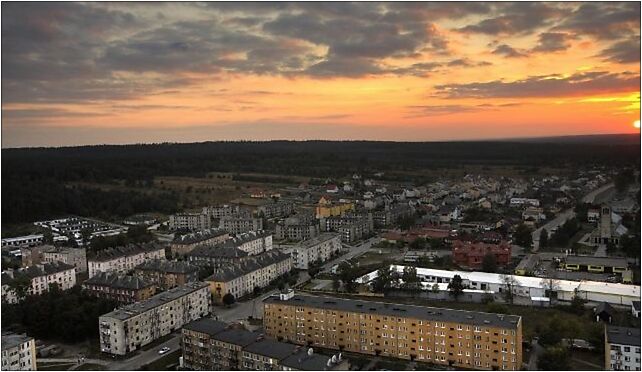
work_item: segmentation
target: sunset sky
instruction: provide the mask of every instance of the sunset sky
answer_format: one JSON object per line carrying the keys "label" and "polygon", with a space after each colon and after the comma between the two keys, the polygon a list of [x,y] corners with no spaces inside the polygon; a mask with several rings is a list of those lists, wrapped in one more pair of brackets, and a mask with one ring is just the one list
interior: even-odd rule
{"label": "sunset sky", "polygon": [[639,132],[632,124],[640,117],[640,2],[506,3],[363,3],[2,3],[2,147],[154,142],[189,142],[215,140],[323,139],[424,140],[480,139],[558,135]]}

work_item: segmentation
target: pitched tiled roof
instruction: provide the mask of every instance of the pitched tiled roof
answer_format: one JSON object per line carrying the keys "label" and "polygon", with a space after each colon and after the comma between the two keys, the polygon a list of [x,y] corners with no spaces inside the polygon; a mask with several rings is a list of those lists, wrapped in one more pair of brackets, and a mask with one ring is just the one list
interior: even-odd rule
{"label": "pitched tiled roof", "polygon": [[149,252],[157,250],[164,249],[164,246],[160,244],[155,242],[139,244],[132,244],[124,246],[109,248],[97,252],[95,256],[88,260],[93,261],[109,261],[120,257],[131,256],[145,252]]}
{"label": "pitched tiled roof", "polygon": [[160,260],[156,259],[154,260],[149,260],[141,264],[136,267],[137,270],[152,271],[157,271],[167,273],[175,273],[184,274],[188,273],[197,272],[199,268],[186,262],[182,261],[174,261]]}
{"label": "pitched tiled roof", "polygon": [[207,281],[224,282],[229,281],[278,262],[286,260],[291,257],[290,255],[277,250],[271,250],[248,258],[242,262],[224,267],[215,269],[213,274],[205,280]]}
{"label": "pitched tiled roof", "polygon": [[138,277],[132,276],[122,275],[106,272],[99,272],[98,274],[84,282],[84,285],[94,285],[120,289],[130,289],[137,290],[149,287],[154,284]]}

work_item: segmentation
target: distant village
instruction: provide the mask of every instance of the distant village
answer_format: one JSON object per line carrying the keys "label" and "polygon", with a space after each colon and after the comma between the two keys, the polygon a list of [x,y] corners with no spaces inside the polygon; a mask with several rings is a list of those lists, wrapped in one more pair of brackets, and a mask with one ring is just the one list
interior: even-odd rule
{"label": "distant village", "polygon": [[[152,212],[128,217],[118,223],[101,221],[91,216],[66,216],[52,220],[33,222],[34,232],[28,235],[2,239],[2,304],[15,305],[56,288],[64,292],[80,286],[84,295],[113,301],[115,308],[95,319],[99,348],[95,363],[137,369],[171,354],[177,358],[177,368],[200,370],[236,369],[253,370],[334,370],[385,369],[386,363],[410,363],[418,369],[434,366],[486,370],[527,370],[546,324],[534,327],[525,316],[510,312],[513,306],[547,309],[574,308],[602,330],[600,367],[608,369],[640,370],[640,330],[639,171],[634,173],[635,182],[615,182],[620,170],[597,167],[564,176],[489,176],[470,174],[458,179],[443,179],[423,185],[387,181],[384,173],[352,174],[342,178],[275,188],[252,187],[241,198],[165,216]],[[49,346],[18,330],[6,330],[3,322],[2,368],[35,369],[38,358],[47,358]],[[587,353],[598,347],[587,340],[572,346]],[[143,242],[131,238],[134,233],[150,237]],[[140,362],[127,361],[140,352]],[[107,244],[128,237],[124,244]],[[581,338],[567,336],[560,343]]]}

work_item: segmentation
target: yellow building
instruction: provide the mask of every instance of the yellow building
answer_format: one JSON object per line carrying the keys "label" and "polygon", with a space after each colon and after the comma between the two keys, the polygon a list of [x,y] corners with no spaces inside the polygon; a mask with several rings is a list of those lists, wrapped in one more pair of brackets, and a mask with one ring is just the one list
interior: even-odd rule
{"label": "yellow building", "polygon": [[517,316],[388,303],[302,295],[291,293],[268,297],[264,302],[264,329],[267,334],[278,339],[299,344],[359,353],[398,358],[462,368],[485,370],[520,370],[522,363],[522,326],[521,317]]}
{"label": "yellow building", "polygon": [[322,196],[317,205],[316,210],[316,217],[318,218],[336,216],[341,216],[347,212],[354,211],[355,207],[353,203],[334,203],[330,200]]}

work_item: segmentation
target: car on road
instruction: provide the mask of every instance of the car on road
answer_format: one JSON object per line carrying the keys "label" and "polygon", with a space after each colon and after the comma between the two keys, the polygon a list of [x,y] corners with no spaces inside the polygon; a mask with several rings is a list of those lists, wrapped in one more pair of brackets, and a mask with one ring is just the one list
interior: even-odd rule
{"label": "car on road", "polygon": [[162,355],[168,353],[171,349],[168,347],[165,347],[161,348],[158,352],[159,355]]}

